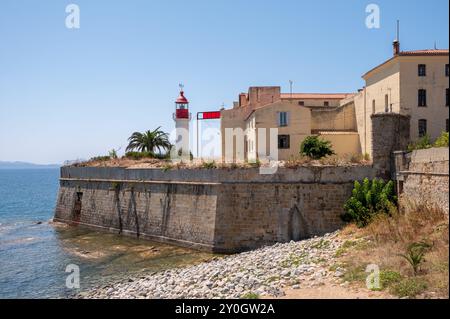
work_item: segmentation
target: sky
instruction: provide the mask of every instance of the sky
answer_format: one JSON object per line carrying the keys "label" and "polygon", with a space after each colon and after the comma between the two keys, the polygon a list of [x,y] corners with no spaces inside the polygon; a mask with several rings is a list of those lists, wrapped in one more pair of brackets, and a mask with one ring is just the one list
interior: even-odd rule
{"label": "sky", "polygon": [[[391,57],[397,18],[401,21],[400,41],[402,50],[433,48],[435,41],[438,48],[449,48],[449,2],[445,0],[347,0],[343,1],[321,0],[308,1],[292,0],[194,0],[187,1],[101,0],[48,0],[44,1],[0,0],[0,161],[25,161],[37,163],[55,163],[107,154],[109,150],[121,148],[122,153],[132,132],[153,129],[159,126],[169,133],[174,127],[172,116],[179,83],[183,83],[192,113],[229,108],[240,92],[246,92],[249,86],[280,85],[283,92],[289,92],[289,80],[293,80],[293,92],[354,92],[365,84],[360,76],[373,67]],[[72,3],[78,5],[80,12],[80,29],[66,28],[66,6]],[[380,28],[366,28],[366,6],[373,3],[380,7]]]}

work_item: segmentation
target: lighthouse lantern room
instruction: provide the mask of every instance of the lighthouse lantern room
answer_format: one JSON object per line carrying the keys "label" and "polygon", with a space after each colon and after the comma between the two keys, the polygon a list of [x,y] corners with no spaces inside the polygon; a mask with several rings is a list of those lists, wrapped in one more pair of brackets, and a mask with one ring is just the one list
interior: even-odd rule
{"label": "lighthouse lantern room", "polygon": [[173,116],[175,122],[176,132],[176,141],[175,145],[177,153],[184,153],[181,155],[189,155],[190,146],[189,143],[189,126],[191,115],[189,112],[189,102],[185,96],[183,90],[184,86],[180,83],[180,94],[175,103],[175,112]]}

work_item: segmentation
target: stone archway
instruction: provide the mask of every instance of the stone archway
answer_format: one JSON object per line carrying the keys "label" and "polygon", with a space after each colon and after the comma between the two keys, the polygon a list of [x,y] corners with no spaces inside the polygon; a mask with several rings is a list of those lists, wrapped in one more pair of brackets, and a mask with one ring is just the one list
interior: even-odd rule
{"label": "stone archway", "polygon": [[289,211],[288,228],[288,240],[290,241],[291,240],[298,241],[307,237],[308,235],[308,229],[307,222],[303,215],[301,214],[300,210],[297,205],[293,205],[295,206]]}

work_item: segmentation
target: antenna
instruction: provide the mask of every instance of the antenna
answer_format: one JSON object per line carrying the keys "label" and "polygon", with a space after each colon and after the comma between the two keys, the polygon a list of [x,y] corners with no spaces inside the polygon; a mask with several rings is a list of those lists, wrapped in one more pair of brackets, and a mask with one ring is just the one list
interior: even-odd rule
{"label": "antenna", "polygon": [[290,86],[290,96],[292,99],[292,94],[293,94],[292,90],[293,86],[293,81],[291,80],[289,80]]}
{"label": "antenna", "polygon": [[438,42],[434,41],[434,49],[437,50],[437,43]]}
{"label": "antenna", "polygon": [[397,20],[397,36],[396,41],[399,42],[400,42],[400,20]]}
{"label": "antenna", "polygon": [[184,87],[184,84],[180,83],[179,85],[180,89],[180,91],[183,91]]}

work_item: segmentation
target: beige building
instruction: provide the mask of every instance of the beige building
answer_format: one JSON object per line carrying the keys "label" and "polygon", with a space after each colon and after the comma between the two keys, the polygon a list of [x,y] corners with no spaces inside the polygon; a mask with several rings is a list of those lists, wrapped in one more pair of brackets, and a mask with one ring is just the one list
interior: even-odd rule
{"label": "beige building", "polygon": [[411,126],[410,137],[413,141],[428,133],[431,139],[437,138],[443,131],[448,130],[449,112],[449,50],[433,50],[401,51],[399,42],[394,42],[394,53],[393,57],[364,74],[363,78],[366,83],[365,87],[354,97],[357,125],[360,136],[360,141],[363,153],[371,154],[372,143],[371,138],[371,114],[386,112],[393,112],[411,116]]}
{"label": "beige building", "polygon": [[[221,111],[222,154],[223,160],[232,161],[253,160],[266,156],[271,159],[286,160],[290,158],[299,156],[301,142],[308,136],[313,134],[322,136],[332,142],[334,150],[340,155],[356,153],[360,154],[361,150],[357,128],[353,102],[353,94],[298,94],[282,94],[279,87],[251,87],[247,93],[242,93],[232,109]],[[276,133],[271,133],[270,129],[277,129]],[[275,149],[271,150],[270,143]],[[232,131],[227,134],[227,129]]]}
{"label": "beige building", "polygon": [[[299,155],[300,145],[307,135],[318,135],[332,143],[334,151],[339,155],[364,154],[372,155],[372,123],[371,116],[378,113],[391,112],[411,116],[410,139],[413,141],[427,134],[433,139],[449,129],[449,50],[434,50],[400,51],[400,44],[394,41],[394,53],[393,57],[364,74],[365,87],[354,94],[308,94],[302,93],[282,94],[279,87],[251,87],[247,93],[241,93],[231,109],[221,111],[222,158],[227,161],[251,160],[265,156],[273,157],[269,147],[270,128],[278,129],[276,136],[272,136],[279,160],[286,160]],[[262,138],[263,131],[258,129],[265,129],[266,138]],[[234,129],[233,134],[227,134],[227,130]],[[265,141],[265,145],[260,145],[259,140]]]}

